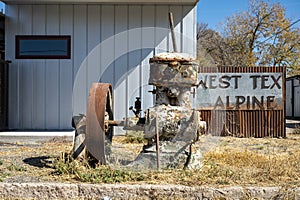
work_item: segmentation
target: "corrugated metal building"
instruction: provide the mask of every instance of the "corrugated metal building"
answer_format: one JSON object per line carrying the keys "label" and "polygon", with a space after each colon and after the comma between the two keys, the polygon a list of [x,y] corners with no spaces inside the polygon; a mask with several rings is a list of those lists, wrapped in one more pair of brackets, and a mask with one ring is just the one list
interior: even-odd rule
{"label": "corrugated metal building", "polygon": [[[71,119],[73,114],[85,113],[89,88],[92,82],[108,82],[113,84],[114,90],[114,100],[115,119],[121,119],[133,114],[127,109],[133,104],[136,96],[141,96],[144,108],[152,106],[153,96],[147,91],[152,89],[147,86],[149,69],[148,60],[155,54],[165,51],[172,51],[172,44],[169,30],[168,13],[172,12],[174,16],[175,29],[179,50],[196,56],[196,7],[197,0],[166,0],[162,1],[154,0],[70,0],[59,1],[49,0],[34,1],[30,0],[5,0],[6,6],[6,59],[12,61],[9,67],[9,129],[22,130],[26,129],[53,130],[60,130],[71,129]],[[70,44],[70,50],[67,45],[63,48],[70,54],[63,58],[53,57],[45,58],[44,54],[34,58],[29,56],[35,53],[32,49],[34,41],[47,43],[48,36],[55,36],[58,43],[65,39],[58,36],[66,36],[66,41],[60,44]],[[31,36],[28,41],[24,36]],[[31,42],[27,47],[26,42]]]}
{"label": "corrugated metal building", "polygon": [[297,76],[288,77],[286,80],[286,117],[291,118],[300,118],[300,75],[295,75]]}

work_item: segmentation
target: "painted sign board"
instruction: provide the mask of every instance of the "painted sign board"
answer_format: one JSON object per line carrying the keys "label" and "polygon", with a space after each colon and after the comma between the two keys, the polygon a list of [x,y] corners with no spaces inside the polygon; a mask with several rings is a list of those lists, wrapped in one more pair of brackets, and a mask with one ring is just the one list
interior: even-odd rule
{"label": "painted sign board", "polygon": [[195,108],[201,110],[205,109],[212,110],[262,110],[280,110],[284,108],[283,93],[283,86],[282,73],[265,73],[267,72],[260,73],[255,72],[251,73],[198,73],[198,86],[196,92],[196,96],[193,103]]}

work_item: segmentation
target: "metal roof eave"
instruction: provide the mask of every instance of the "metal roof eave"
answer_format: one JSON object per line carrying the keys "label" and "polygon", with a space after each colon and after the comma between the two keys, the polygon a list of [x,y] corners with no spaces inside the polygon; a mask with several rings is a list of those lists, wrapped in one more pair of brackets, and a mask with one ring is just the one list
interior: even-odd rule
{"label": "metal roof eave", "polygon": [[200,0],[1,0],[3,3],[8,4],[99,4],[97,3],[106,4],[168,4],[187,5],[194,5]]}

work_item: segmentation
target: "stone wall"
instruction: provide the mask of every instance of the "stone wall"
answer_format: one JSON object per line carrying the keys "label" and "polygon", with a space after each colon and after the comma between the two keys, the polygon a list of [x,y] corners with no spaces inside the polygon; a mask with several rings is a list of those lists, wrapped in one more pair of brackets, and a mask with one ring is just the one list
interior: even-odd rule
{"label": "stone wall", "polygon": [[76,184],[54,183],[0,183],[0,198],[3,199],[101,199],[105,200],[116,199],[131,199],[129,200],[138,199],[201,199],[199,200],[206,199],[293,199],[297,200],[300,199],[300,188],[265,187],[231,187],[219,188],[200,186],[202,187],[192,187],[176,185],[150,185],[146,184],[140,185],[110,184],[97,185],[91,184]]}

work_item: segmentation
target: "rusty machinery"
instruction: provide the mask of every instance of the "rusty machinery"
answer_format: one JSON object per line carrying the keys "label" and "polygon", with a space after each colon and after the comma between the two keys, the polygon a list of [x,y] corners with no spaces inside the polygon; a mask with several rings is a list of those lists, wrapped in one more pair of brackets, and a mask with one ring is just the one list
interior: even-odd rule
{"label": "rusty machinery", "polygon": [[[110,147],[113,135],[113,126],[123,126],[123,130],[139,130],[144,132],[144,137],[148,142],[135,160],[131,165],[146,165],[146,167],[152,167],[156,160],[157,166],[166,167],[172,167],[187,166],[191,160],[193,152],[192,147],[193,143],[197,141],[199,132],[204,128],[205,123],[201,122],[199,111],[193,109],[191,104],[192,90],[197,86],[198,70],[198,65],[189,55],[181,53],[162,53],[155,56],[150,59],[150,68],[149,85],[155,86],[155,90],[151,91],[155,97],[155,105],[145,110],[143,115],[141,112],[141,99],[137,96],[134,106],[128,108],[133,111],[134,116],[120,121],[114,120],[113,113],[113,96],[111,83],[93,83],[89,92],[86,121],[82,123],[78,120],[74,123],[86,125],[86,131],[85,138],[81,139],[81,142],[75,141],[75,152],[84,143],[88,154],[101,163],[106,164],[106,157],[110,152]],[[80,129],[76,125],[77,135]],[[177,47],[174,39],[174,49],[178,48]],[[161,164],[158,160],[162,160]]]}
{"label": "rusty machinery", "polygon": [[150,69],[149,84],[155,86],[155,90],[149,91],[155,95],[155,105],[145,110],[143,115],[141,112],[141,100],[138,96],[133,107],[128,108],[133,111],[134,116],[120,121],[113,120],[113,97],[111,84],[105,83],[93,83],[89,92],[86,120],[86,128],[85,143],[87,152],[94,158],[102,164],[106,164],[106,157],[110,152],[110,145],[112,141],[113,133],[113,126],[123,126],[123,130],[137,130],[144,131],[144,138],[147,139],[148,143],[137,158],[137,163],[147,163],[147,160],[157,160],[158,146],[160,147],[160,157],[164,160],[161,164],[162,167],[176,166],[181,165],[175,159],[183,159],[184,166],[191,155],[191,146],[197,139],[199,133],[204,127],[200,119],[200,115],[199,111],[193,109],[191,104],[192,90],[197,85],[198,65],[191,57],[186,54],[178,53],[163,53],[157,55],[150,59]]}

